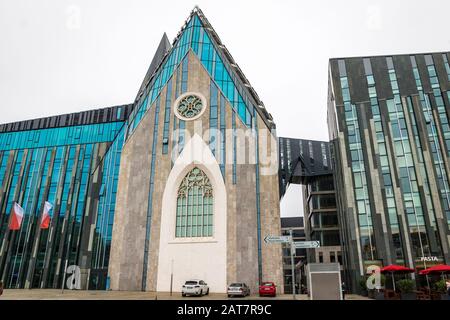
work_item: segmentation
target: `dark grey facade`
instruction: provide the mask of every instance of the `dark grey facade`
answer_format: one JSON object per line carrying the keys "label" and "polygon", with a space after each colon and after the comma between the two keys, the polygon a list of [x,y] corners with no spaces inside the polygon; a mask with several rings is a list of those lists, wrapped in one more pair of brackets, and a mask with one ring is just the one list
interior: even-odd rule
{"label": "dark grey facade", "polygon": [[[437,53],[330,59],[329,66],[328,117],[329,134],[333,144],[332,152],[336,189],[338,193],[338,210],[344,254],[344,261],[353,289],[357,287],[358,279],[366,275],[368,265],[401,264],[419,270],[437,263],[450,263],[449,249],[450,239],[450,189],[449,185],[450,161],[450,129],[449,125],[450,91],[450,81],[449,52]],[[421,282],[420,276],[414,275]]]}
{"label": "dark grey facade", "polygon": [[[338,262],[342,264],[343,259],[342,254],[337,210],[336,195],[333,176],[333,170],[330,146],[330,142],[287,138],[279,138],[280,166],[279,171],[280,193],[283,197],[290,183],[302,185],[304,216],[302,220],[304,227],[304,240],[315,240],[320,242],[321,248],[304,250],[298,269],[302,275],[303,265],[307,263],[331,263]],[[291,274],[287,270],[284,274]],[[288,284],[284,287],[288,290]]]}
{"label": "dark grey facade", "polygon": [[[293,241],[305,241],[306,239],[304,221],[304,217],[281,217],[281,229],[282,235],[289,236],[292,229]],[[292,275],[291,252],[291,248],[289,244],[283,244],[283,267],[284,289],[284,294],[292,294]],[[305,279],[304,266],[306,262],[306,249],[296,249],[294,254],[295,274],[296,291],[298,291],[302,283],[304,286],[306,283]]]}
{"label": "dark grey facade", "polygon": [[303,184],[307,183],[308,179],[312,177],[316,177],[332,173],[330,153],[328,142],[289,138],[279,137],[279,170],[280,192],[280,197],[283,197],[290,183],[299,184]]}

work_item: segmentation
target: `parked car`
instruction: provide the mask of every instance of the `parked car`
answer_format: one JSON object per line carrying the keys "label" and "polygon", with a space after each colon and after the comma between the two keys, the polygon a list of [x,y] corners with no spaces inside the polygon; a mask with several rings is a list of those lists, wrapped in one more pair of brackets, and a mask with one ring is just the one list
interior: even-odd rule
{"label": "parked car", "polygon": [[244,283],[233,283],[228,286],[227,291],[228,297],[236,296],[240,296],[244,297],[250,295],[250,288]]}
{"label": "parked car", "polygon": [[272,282],[263,282],[259,287],[259,296],[270,296],[275,297],[276,295],[276,285]]}
{"label": "parked car", "polygon": [[185,283],[182,287],[182,296],[184,297],[188,295],[194,295],[198,296],[207,295],[209,294],[209,288],[207,284],[202,280],[189,280],[185,282]]}

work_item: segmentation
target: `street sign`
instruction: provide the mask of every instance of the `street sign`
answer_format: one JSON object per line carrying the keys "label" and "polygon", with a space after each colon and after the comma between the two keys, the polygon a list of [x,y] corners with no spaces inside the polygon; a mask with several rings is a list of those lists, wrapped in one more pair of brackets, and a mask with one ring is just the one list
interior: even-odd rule
{"label": "street sign", "polygon": [[291,241],[291,237],[289,236],[271,236],[269,235],[265,237],[264,240],[265,243],[288,243]]}
{"label": "street sign", "polygon": [[319,248],[320,246],[320,242],[318,241],[302,241],[300,242],[294,242],[294,247],[297,249],[316,248]]}
{"label": "street sign", "polygon": [[[291,266],[292,284],[293,299],[295,300],[295,290],[296,292],[295,285],[296,284],[295,277],[295,267],[294,260],[295,250],[294,250],[296,242],[294,242],[293,239],[293,229],[289,230],[290,235],[288,236],[276,236],[268,235],[264,238],[264,242],[267,244],[276,244],[289,243],[290,245]],[[320,246],[318,241],[315,241],[316,245],[315,247],[319,247]]]}

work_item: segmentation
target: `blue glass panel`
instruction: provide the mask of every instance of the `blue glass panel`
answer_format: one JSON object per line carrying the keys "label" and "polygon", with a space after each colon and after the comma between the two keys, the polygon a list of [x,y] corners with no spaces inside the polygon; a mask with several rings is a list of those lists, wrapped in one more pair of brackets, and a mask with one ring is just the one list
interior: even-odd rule
{"label": "blue glass panel", "polygon": [[237,143],[236,124],[236,114],[233,110],[232,112],[232,120],[233,140],[233,156],[232,175],[232,183],[235,184],[237,183]]}
{"label": "blue glass panel", "polygon": [[[247,103],[248,99],[242,90],[237,88],[234,81],[230,75],[231,66],[225,65],[223,61],[220,57],[217,49],[207,33],[204,29],[198,17],[194,16],[190,21],[175,44],[166,60],[160,67],[158,73],[148,86],[147,91],[150,98],[149,104],[151,105],[174,72],[176,67],[185,56],[190,47],[196,53],[203,65],[208,71],[228,100],[238,113],[239,117],[247,127],[251,127],[251,121],[248,117],[253,118],[253,108]],[[129,121],[130,133],[134,130],[142,118],[141,114],[145,113],[146,108],[140,106],[131,113]],[[239,113],[239,102],[241,102],[244,106]],[[186,84],[181,83],[187,91]],[[249,112],[244,111],[246,106]]]}
{"label": "blue glass panel", "polygon": [[218,90],[215,84],[211,82],[210,91],[210,141],[209,145],[211,150],[214,155],[216,155],[217,141],[218,118]]}
{"label": "blue glass panel", "polygon": [[172,82],[174,81],[169,81],[168,88],[167,86],[166,98],[164,119],[163,140],[162,153],[167,155],[168,151],[169,144],[170,122],[171,109],[172,99]]}
{"label": "blue glass panel", "polygon": [[[119,174],[121,154],[126,130],[126,126],[123,126],[119,132],[116,139],[112,144],[105,155],[103,162],[102,184],[99,196],[99,204],[97,210],[96,232],[97,236],[95,240],[94,247],[95,248],[92,263],[93,268],[107,268],[110,249],[112,231],[111,227],[114,220],[114,214],[116,202],[117,185]],[[88,157],[92,150],[87,149],[85,159]],[[88,163],[85,168],[89,169]]]}
{"label": "blue glass panel", "polygon": [[35,130],[6,133],[0,133],[0,151],[4,150],[25,149],[70,145],[83,144],[101,142],[110,142],[114,140],[118,130],[123,124],[123,122],[115,122],[109,123],[88,125]]}
{"label": "blue glass panel", "polygon": [[221,134],[220,151],[221,149],[220,156],[220,166],[223,177],[225,180],[225,174],[226,152],[226,112],[225,107],[226,109],[226,104],[224,96],[220,93],[220,130]]}

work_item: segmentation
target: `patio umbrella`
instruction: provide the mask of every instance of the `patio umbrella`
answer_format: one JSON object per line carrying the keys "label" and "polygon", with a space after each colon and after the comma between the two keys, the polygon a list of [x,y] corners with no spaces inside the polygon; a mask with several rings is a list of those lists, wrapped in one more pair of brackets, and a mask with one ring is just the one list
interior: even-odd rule
{"label": "patio umbrella", "polygon": [[439,272],[442,276],[442,278],[444,274],[446,274],[450,273],[450,266],[448,265],[438,265],[422,270],[419,274],[424,275],[435,274],[439,274]]}
{"label": "patio umbrella", "polygon": [[413,273],[414,271],[414,269],[413,269],[398,265],[391,265],[381,268],[380,272],[383,273],[391,273],[391,274],[393,285],[394,292],[396,289],[395,284],[394,273],[404,274],[409,273]]}

